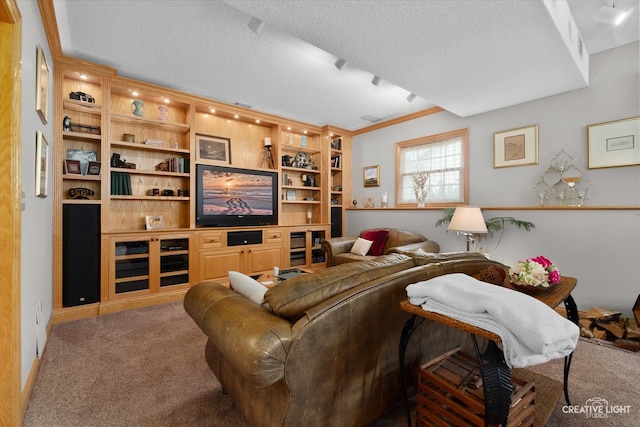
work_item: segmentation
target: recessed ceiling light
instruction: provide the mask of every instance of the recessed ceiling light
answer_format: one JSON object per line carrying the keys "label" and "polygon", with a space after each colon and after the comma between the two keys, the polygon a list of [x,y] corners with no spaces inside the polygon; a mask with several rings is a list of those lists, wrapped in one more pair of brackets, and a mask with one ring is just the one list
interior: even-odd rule
{"label": "recessed ceiling light", "polygon": [[81,80],[87,80],[88,78],[89,77],[85,74],[80,74],[80,76],[79,76]]}
{"label": "recessed ceiling light", "polygon": [[210,108],[210,113],[214,113],[217,111],[213,108]]}
{"label": "recessed ceiling light", "polygon": [[240,118],[239,117],[239,115],[235,114],[234,117],[236,119]]}
{"label": "recessed ceiling light", "polygon": [[136,91],[133,91],[132,94],[133,96],[137,96],[140,94]]}

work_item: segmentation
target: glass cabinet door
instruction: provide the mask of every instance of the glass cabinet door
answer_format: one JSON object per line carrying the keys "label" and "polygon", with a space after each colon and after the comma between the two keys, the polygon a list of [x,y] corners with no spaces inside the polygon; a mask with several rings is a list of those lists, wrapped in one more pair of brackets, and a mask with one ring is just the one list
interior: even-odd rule
{"label": "glass cabinet door", "polygon": [[118,294],[135,291],[144,290],[148,290],[150,286],[149,277],[149,240],[138,240],[136,241],[117,241],[115,244],[115,293]]}
{"label": "glass cabinet door", "polygon": [[160,240],[160,288],[169,286],[189,283],[189,238],[168,238]]}

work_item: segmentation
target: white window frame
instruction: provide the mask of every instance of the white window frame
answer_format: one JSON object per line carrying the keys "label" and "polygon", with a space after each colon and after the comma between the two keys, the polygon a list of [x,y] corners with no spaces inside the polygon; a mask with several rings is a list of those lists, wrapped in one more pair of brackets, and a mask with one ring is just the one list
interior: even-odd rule
{"label": "white window frame", "polygon": [[[469,203],[468,191],[469,186],[468,177],[468,128],[452,131],[396,143],[396,189],[395,194],[397,207],[408,207],[417,206],[417,201],[413,189],[412,178],[415,173],[427,170],[430,174],[428,182],[428,194],[425,206],[448,206]],[[434,194],[441,194],[441,196],[434,196]]]}

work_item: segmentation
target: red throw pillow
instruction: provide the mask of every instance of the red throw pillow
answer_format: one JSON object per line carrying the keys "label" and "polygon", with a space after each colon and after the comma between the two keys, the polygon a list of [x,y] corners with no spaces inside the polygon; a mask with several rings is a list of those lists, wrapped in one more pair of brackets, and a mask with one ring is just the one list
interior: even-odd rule
{"label": "red throw pillow", "polygon": [[373,242],[371,247],[368,252],[368,255],[377,256],[382,255],[384,247],[389,231],[387,230],[367,230],[369,231],[364,231],[361,235],[362,238],[369,240]]}

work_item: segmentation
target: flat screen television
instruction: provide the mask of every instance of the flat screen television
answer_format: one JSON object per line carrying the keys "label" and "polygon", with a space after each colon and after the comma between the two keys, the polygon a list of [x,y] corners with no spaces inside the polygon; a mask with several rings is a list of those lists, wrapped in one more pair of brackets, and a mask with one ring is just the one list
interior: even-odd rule
{"label": "flat screen television", "polygon": [[196,167],[196,227],[224,227],[278,225],[278,176],[276,171],[251,170],[222,166],[199,164]]}

